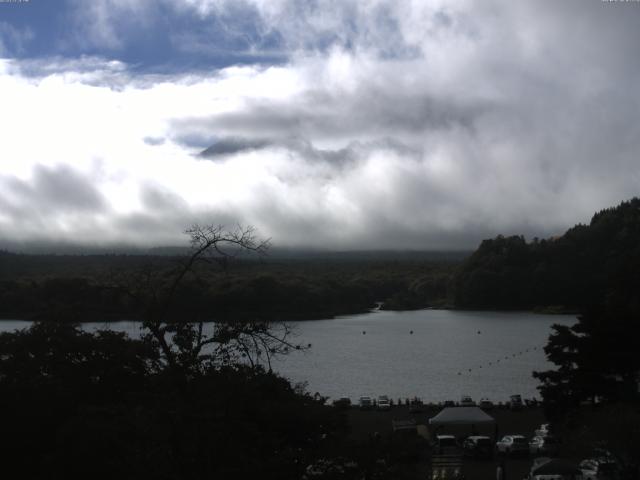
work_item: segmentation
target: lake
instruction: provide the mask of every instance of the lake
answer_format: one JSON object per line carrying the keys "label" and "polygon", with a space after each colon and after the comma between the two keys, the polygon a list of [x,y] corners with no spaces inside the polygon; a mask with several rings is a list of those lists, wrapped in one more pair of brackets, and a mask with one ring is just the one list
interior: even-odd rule
{"label": "lake", "polygon": [[[378,311],[365,314],[338,317],[333,319],[289,323],[295,327],[295,342],[313,345],[305,352],[295,352],[276,361],[273,369],[295,382],[308,382],[307,390],[334,398],[346,396],[354,400],[363,395],[376,396],[385,394],[394,399],[417,396],[426,401],[460,400],[461,395],[471,395],[476,401],[485,396],[496,402],[506,401],[511,394],[520,394],[525,398],[539,397],[531,371],[553,368],[546,360],[543,349],[554,323],[570,325],[576,322],[574,315],[543,315],[525,312],[491,312],[440,310],[400,311]],[[135,322],[116,322],[106,326],[135,335],[139,334],[139,324]],[[6,331],[28,326],[30,322],[2,321],[0,330]],[[104,328],[105,324],[85,324],[87,329]]]}
{"label": "lake", "polygon": [[405,311],[381,311],[365,314],[339,317],[335,319],[295,323],[297,339],[300,343],[312,343],[312,348],[305,352],[297,352],[279,360],[274,368],[294,381],[308,381],[308,390],[332,397],[348,396],[354,400],[363,395],[376,396],[385,394],[395,399],[417,396],[427,401],[459,400],[462,395],[471,395],[476,401],[485,396],[494,401],[506,401],[511,394],[520,394],[527,398],[538,397],[537,382],[531,375],[532,371],[552,368],[542,349],[546,343],[553,323],[569,325],[575,323],[575,316],[559,315],[554,316],[520,312],[491,312],[436,310]]}

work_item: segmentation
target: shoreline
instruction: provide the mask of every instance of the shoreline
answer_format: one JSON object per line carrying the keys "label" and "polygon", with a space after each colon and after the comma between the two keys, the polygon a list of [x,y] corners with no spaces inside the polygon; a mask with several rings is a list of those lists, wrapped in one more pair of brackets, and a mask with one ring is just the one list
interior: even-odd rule
{"label": "shoreline", "polygon": [[[411,309],[387,309],[375,307],[364,310],[360,310],[338,313],[330,316],[314,315],[306,316],[301,318],[295,317],[268,321],[275,323],[300,322],[309,322],[334,319],[347,316],[370,314],[382,312],[405,312],[428,311],[448,311],[471,312],[496,313],[522,313],[535,314],[549,316],[562,316],[579,315],[580,312],[573,309],[561,309],[536,307],[532,309],[505,309],[493,308],[489,309],[446,306],[447,307],[430,307]],[[133,322],[142,322],[142,319],[115,317],[116,316],[97,319],[88,319],[77,323],[83,324],[104,323]],[[23,322],[52,321],[41,319],[42,315],[31,314],[21,318],[0,314],[0,322],[15,321]],[[235,317],[227,317],[226,321],[239,321],[248,320],[247,316]],[[217,320],[207,320],[203,323],[215,323]]]}

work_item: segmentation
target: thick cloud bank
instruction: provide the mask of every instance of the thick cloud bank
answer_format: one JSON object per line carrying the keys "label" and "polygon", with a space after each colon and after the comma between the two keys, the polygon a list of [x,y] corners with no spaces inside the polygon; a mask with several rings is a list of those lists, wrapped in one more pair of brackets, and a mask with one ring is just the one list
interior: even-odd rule
{"label": "thick cloud bank", "polygon": [[[555,235],[598,210],[640,193],[640,56],[640,4],[632,2],[422,2],[373,0],[313,2],[287,0],[146,2],[103,1],[73,3],[69,20],[87,40],[104,49],[100,56],[10,58],[0,61],[0,241],[18,242],[36,240],[106,244],[127,243],[149,246],[183,242],[181,231],[192,222],[251,224],[277,245],[337,248],[473,248],[482,238],[498,234]],[[280,61],[154,73],[117,59],[136,30],[162,28],[154,4],[181,18],[197,18],[201,37],[170,31],[171,43],[184,51],[218,48],[206,28],[251,33],[248,49],[257,59],[277,55]],[[23,40],[17,27],[0,23],[0,54]]]}

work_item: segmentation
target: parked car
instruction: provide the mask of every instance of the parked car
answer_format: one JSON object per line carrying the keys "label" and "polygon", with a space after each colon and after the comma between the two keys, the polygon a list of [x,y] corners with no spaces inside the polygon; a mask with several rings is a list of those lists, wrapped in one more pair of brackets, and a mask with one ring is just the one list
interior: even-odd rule
{"label": "parked car", "polygon": [[486,398],[482,398],[479,403],[479,407],[483,409],[484,410],[489,410],[493,409],[494,405],[493,402]]}
{"label": "parked car", "polygon": [[302,480],[311,480],[315,478],[323,478],[341,476],[357,472],[358,464],[353,461],[339,457],[334,459],[319,459],[306,467],[305,472],[302,476]]}
{"label": "parked car", "polygon": [[371,398],[367,396],[361,396],[359,400],[359,408],[362,410],[367,410],[372,408],[373,407],[373,403]]}
{"label": "parked car", "polygon": [[518,454],[527,454],[529,451],[529,447],[527,441],[525,437],[521,435],[505,435],[501,440],[496,443],[496,449],[498,453],[509,455]]}
{"label": "parked car", "polygon": [[554,456],[558,454],[560,445],[560,442],[558,438],[550,435],[544,436],[534,436],[529,443],[529,452],[533,455],[542,455]]}
{"label": "parked car", "polygon": [[460,405],[465,407],[474,406],[476,405],[472,398],[471,397],[467,395],[463,395],[461,398]]}
{"label": "parked car", "polygon": [[539,436],[543,437],[548,435],[549,434],[550,434],[551,429],[551,425],[547,423],[543,424],[541,424],[539,428],[535,430],[535,436]]}
{"label": "parked car", "polygon": [[463,471],[463,459],[461,455],[433,455],[431,461],[431,470],[426,477],[429,480],[464,480],[465,478]]}
{"label": "parked car", "polygon": [[515,394],[517,395],[511,395],[510,397],[509,406],[511,410],[521,410],[523,407],[523,403],[521,395]]}
{"label": "parked car", "polygon": [[579,466],[583,474],[583,480],[615,480],[619,478],[619,467],[616,461],[611,458],[605,457],[589,459],[581,461]]}
{"label": "parked car", "polygon": [[435,449],[438,454],[452,454],[459,453],[459,447],[455,436],[451,435],[437,435],[435,441]]}
{"label": "parked car", "polygon": [[528,476],[524,479],[531,480],[582,480],[583,476],[578,464],[569,459],[560,458],[538,457],[533,460],[533,464]]}
{"label": "parked car", "polygon": [[424,405],[422,401],[418,398],[415,398],[410,401],[409,408],[409,412],[412,413],[420,413],[424,411]]}
{"label": "parked car", "polygon": [[377,408],[380,410],[384,410],[384,411],[392,409],[391,408],[391,404],[389,399],[387,395],[383,395],[378,397]]}
{"label": "parked car", "polygon": [[351,401],[350,399],[346,397],[342,397],[333,401],[333,406],[337,408],[343,409],[347,409],[351,407]]}
{"label": "parked car", "polygon": [[493,447],[491,439],[486,436],[470,436],[463,442],[462,446],[464,455],[477,458],[489,459],[493,457]]}

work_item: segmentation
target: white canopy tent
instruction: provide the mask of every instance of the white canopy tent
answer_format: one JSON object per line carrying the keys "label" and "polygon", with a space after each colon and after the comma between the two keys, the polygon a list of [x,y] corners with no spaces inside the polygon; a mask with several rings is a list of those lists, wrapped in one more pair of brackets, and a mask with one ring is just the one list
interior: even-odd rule
{"label": "white canopy tent", "polygon": [[447,433],[462,437],[470,435],[485,435],[497,440],[498,431],[495,419],[477,407],[450,407],[444,409],[435,416],[429,419],[429,424],[432,435],[439,433]]}
{"label": "white canopy tent", "polygon": [[429,420],[429,424],[436,427],[441,426],[447,426],[458,425],[462,426],[467,425],[491,425],[495,424],[495,419],[478,407],[449,407],[444,409],[439,413],[430,419]]}

